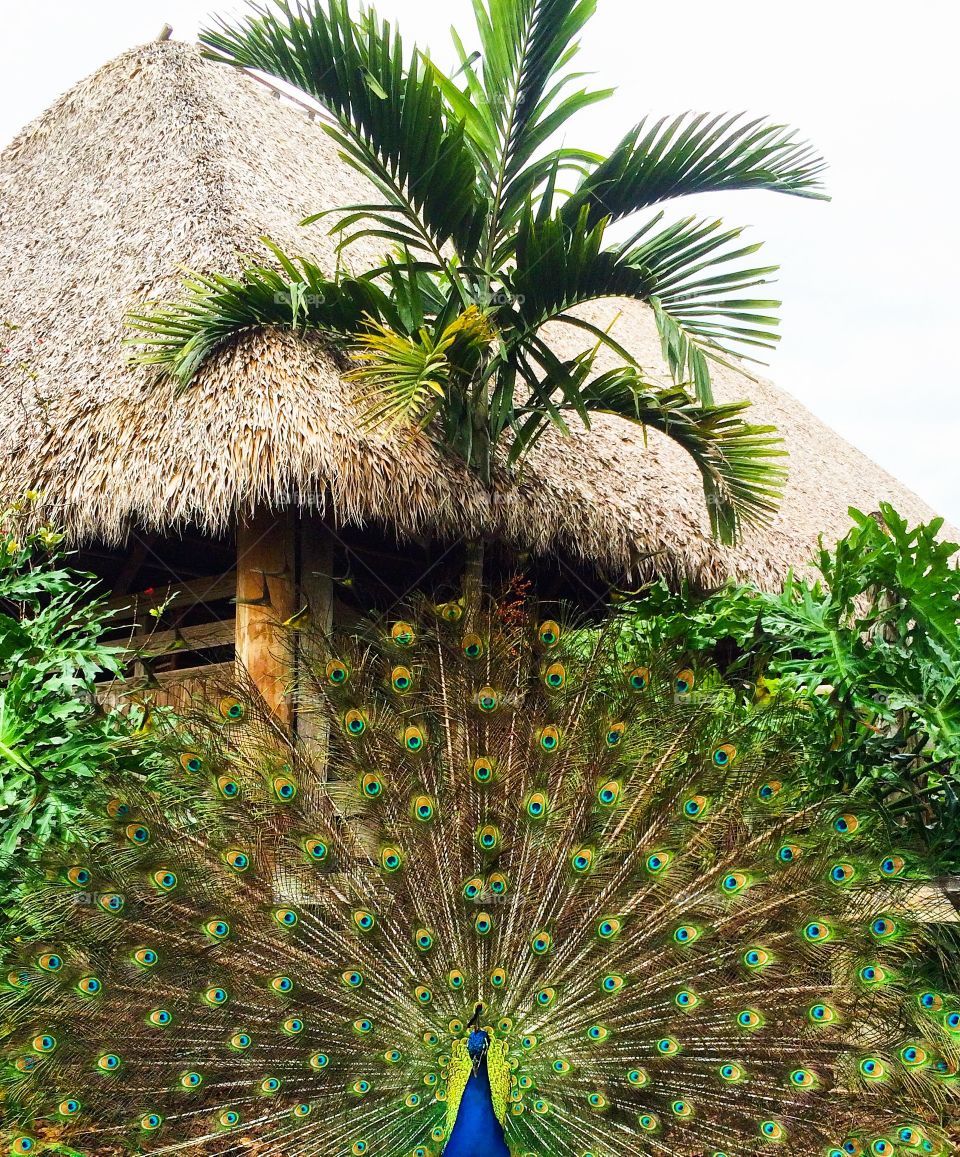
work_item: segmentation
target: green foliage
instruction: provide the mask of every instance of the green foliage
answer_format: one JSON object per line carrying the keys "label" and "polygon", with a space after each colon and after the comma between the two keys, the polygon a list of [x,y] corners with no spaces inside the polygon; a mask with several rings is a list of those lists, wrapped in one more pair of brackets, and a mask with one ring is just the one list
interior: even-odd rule
{"label": "green foliage", "polygon": [[[719,423],[710,387],[710,363],[776,342],[776,302],[743,293],[765,283],[774,266],[744,263],[759,246],[738,244],[741,230],[687,217],[666,225],[657,211],[639,223],[628,243],[610,244],[608,225],[687,194],[757,188],[819,198],[823,161],[789,129],[757,119],[692,115],[636,126],[608,157],[556,143],[578,112],[611,94],[586,87],[572,65],[597,0],[474,0],[475,45],[453,34],[460,68],[445,77],[424,51],[405,48],[399,32],[366,8],[354,18],[347,0],[275,0],[200,35],[214,60],[263,71],[308,93],[329,114],[323,123],[344,158],[370,182],[375,200],[313,214],[304,223],[330,218],[342,252],[362,238],[374,237],[392,254],[377,268],[326,279],[310,261],[274,250],[278,271],[251,264],[238,278],[193,275],[184,301],[139,312],[131,318],[139,359],[168,372],[186,388],[206,359],[248,327],[316,328],[363,355],[362,377],[374,416],[417,421],[490,484],[496,460],[518,461],[550,425],[567,433],[572,417],[587,425],[598,407],[636,423],[653,425],[692,454],[703,475],[713,531],[724,542],[735,541],[744,525],[767,522],[786,480],[769,428],[751,426],[738,407],[726,408]],[[666,388],[641,380],[640,367],[610,335],[569,313],[577,305],[619,295],[651,304],[675,384]],[[540,331],[551,321],[583,328],[624,363],[619,377],[595,378],[590,356],[565,364],[552,353]],[[485,311],[490,335],[479,357],[433,369],[434,355],[458,318],[476,307]]]}
{"label": "green foliage", "polygon": [[625,641],[655,646],[680,640],[711,649],[724,664],[727,681],[745,698],[762,701],[769,694],[780,693],[804,699],[826,753],[821,787],[869,792],[923,836],[947,872],[960,872],[960,572],[956,565],[957,544],[938,541],[942,518],[912,528],[886,503],[877,518],[850,510],[855,526],[832,550],[821,548],[817,561],[818,579],[791,575],[781,593],[769,594],[751,586],[731,585],[704,597],[671,593],[662,582],[645,591],[642,599],[625,603],[630,616]]}
{"label": "green foliage", "polygon": [[219,274],[195,275],[185,282],[186,299],[158,314],[146,312],[129,315],[131,324],[149,326],[152,341],[139,360],[146,364],[166,365],[170,356],[176,356],[185,376],[192,377],[218,348],[244,328],[258,326],[322,329],[334,334],[347,335],[354,333],[367,317],[393,317],[388,297],[369,281],[349,278],[329,279],[313,263],[303,258],[288,259],[276,245],[264,240],[281,265],[280,270],[249,264],[238,279]]}
{"label": "green foliage", "polygon": [[567,213],[575,213],[588,206],[591,220],[622,217],[675,196],[732,189],[761,188],[810,197],[823,197],[813,181],[826,167],[807,144],[797,141],[796,132],[760,119],[746,120],[739,114],[715,116],[686,113],[671,120],[665,117],[650,125],[644,119],[629,132],[606,160],[596,166],[567,204]]}
{"label": "green foliage", "polygon": [[19,848],[18,859],[37,857],[51,839],[70,841],[72,824],[90,788],[119,769],[124,759],[122,739],[129,731],[129,724],[120,714],[107,714],[97,706],[94,683],[101,673],[119,674],[119,651],[101,641],[111,613],[91,595],[94,580],[66,567],[57,551],[60,538],[50,527],[26,531],[29,500],[0,513],[0,808],[0,904],[9,902],[10,858]]}

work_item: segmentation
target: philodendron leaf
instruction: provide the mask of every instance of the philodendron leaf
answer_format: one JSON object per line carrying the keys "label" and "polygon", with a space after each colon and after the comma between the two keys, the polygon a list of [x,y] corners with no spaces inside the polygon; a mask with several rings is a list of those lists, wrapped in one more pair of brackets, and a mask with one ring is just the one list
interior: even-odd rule
{"label": "philodendron leaf", "polygon": [[16,654],[24,655],[32,649],[33,643],[31,637],[16,620],[9,616],[0,614],[0,664],[8,661]]}

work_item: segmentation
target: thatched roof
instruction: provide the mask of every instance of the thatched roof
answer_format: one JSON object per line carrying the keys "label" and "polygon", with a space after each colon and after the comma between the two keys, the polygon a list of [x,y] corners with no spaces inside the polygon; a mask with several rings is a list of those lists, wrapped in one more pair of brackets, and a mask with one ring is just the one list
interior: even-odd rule
{"label": "thatched roof", "polygon": [[[306,213],[370,198],[317,123],[246,74],[204,61],[193,47],[170,41],[129,51],[74,88],[14,140],[0,158],[0,321],[6,325],[0,362],[0,453],[7,490],[40,489],[48,493],[73,539],[121,541],[133,525],[167,531],[189,523],[219,531],[256,503],[312,505],[342,523],[377,522],[403,534],[489,534],[536,553],[557,552],[598,565],[619,578],[654,570],[711,584],[731,575],[775,586],[787,568],[810,558],[820,530],[833,539],[848,529],[847,506],[873,510],[885,498],[913,520],[932,514],[920,500],[773,385],[721,370],[715,388],[720,399],[751,397],[759,420],[775,422],[787,439],[792,477],[787,500],[770,531],[753,533],[737,552],[719,549],[710,539],[699,478],[688,458],[670,443],[610,418],[570,441],[552,437],[542,443],[517,481],[488,494],[454,462],[443,460],[425,438],[360,431],[335,362],[321,342],[287,334],[250,334],[211,363],[186,397],[129,365],[123,345],[125,312],[147,299],[176,295],[182,269],[236,269],[243,253],[265,255],[257,239],[266,233],[290,251],[311,253],[332,271],[335,253],[323,226],[297,227]],[[610,302],[591,311],[603,320],[623,311],[614,333],[655,376],[665,377],[652,320],[642,305]],[[555,345],[568,354],[583,346],[583,332],[565,328],[555,333]]]}

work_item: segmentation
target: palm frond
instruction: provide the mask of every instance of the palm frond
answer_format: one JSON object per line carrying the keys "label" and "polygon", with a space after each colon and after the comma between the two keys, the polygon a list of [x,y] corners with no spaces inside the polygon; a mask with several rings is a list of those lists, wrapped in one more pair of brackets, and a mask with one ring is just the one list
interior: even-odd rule
{"label": "palm frond", "polygon": [[345,376],[367,388],[356,398],[363,411],[363,426],[426,425],[439,402],[444,399],[450,371],[444,344],[434,342],[426,328],[412,336],[399,332],[371,319],[366,329],[355,340],[350,350],[358,366]]}
{"label": "palm frond", "polygon": [[422,52],[423,59],[434,67],[434,77],[444,96],[451,114],[464,127],[465,139],[473,150],[473,155],[487,192],[494,187],[499,138],[494,112],[487,98],[482,79],[476,68],[482,54],[478,52],[470,52],[465,46],[456,29],[452,27],[451,34],[460,64],[453,76],[446,76],[440,69],[433,66],[428,53]]}
{"label": "palm frond", "polygon": [[434,69],[415,51],[408,67],[399,32],[386,23],[379,24],[371,11],[355,22],[345,0],[303,0],[294,7],[288,0],[275,0],[269,6],[253,6],[253,14],[236,24],[223,20],[199,37],[214,59],[259,70],[283,80],[311,95],[333,114],[336,124],[325,126],[348,161],[376,186],[386,201],[377,211],[404,224],[395,241],[402,246],[417,243],[436,253],[450,241],[463,256],[472,256],[479,242],[487,206],[478,188],[476,166],[461,124],[449,117]]}
{"label": "palm frond", "polygon": [[570,194],[570,186],[580,181],[600,159],[597,154],[574,148],[563,147],[549,152],[527,163],[513,180],[502,198],[499,217],[500,235],[498,248],[494,251],[493,264],[497,269],[512,257],[516,229],[529,205],[537,205],[538,216],[549,216],[553,214],[555,204],[565,203]]}
{"label": "palm frond", "polygon": [[127,340],[137,363],[159,367],[186,388],[204,362],[228,342],[247,329],[273,326],[298,329],[324,329],[340,335],[353,334],[366,317],[396,319],[395,311],[388,297],[368,280],[345,277],[331,281],[306,257],[289,257],[269,242],[265,242],[278,259],[280,269],[251,264],[236,278],[221,274],[190,274],[184,284],[184,298],[178,302],[146,307],[127,316],[128,324],[135,334]]}
{"label": "palm frond", "polygon": [[574,221],[587,206],[591,225],[605,217],[616,220],[667,199],[703,192],[758,189],[828,200],[819,179],[827,165],[810,144],[798,140],[795,130],[757,118],[746,120],[742,114],[684,114],[674,119],[663,118],[651,124],[645,119],[629,132],[606,160],[596,167],[563,208],[568,221]]}
{"label": "palm frond", "polygon": [[510,146],[516,146],[533,120],[550,84],[577,52],[575,39],[596,10],[595,0],[475,0],[473,8],[481,45],[483,79],[486,93],[501,138]]}
{"label": "palm frond", "polygon": [[357,367],[346,375],[347,380],[358,383],[364,388],[357,400],[363,411],[363,425],[404,425],[427,426],[437,412],[445,410],[449,386],[453,378],[470,379],[483,351],[497,336],[486,315],[474,305],[462,313],[435,337],[426,327],[413,334],[400,332],[371,317],[349,348]]}
{"label": "palm frond", "polygon": [[577,304],[604,297],[621,296],[647,300],[656,286],[655,277],[619,249],[603,248],[605,221],[588,227],[586,209],[572,228],[560,214],[538,220],[529,209],[519,224],[516,245],[516,267],[509,279],[517,313],[531,331]]}
{"label": "palm frond", "polygon": [[596,10],[596,0],[474,0],[473,6],[481,47],[481,78],[458,41],[467,85],[463,97],[484,107],[484,137],[495,145],[489,170],[493,215],[489,224],[488,247],[492,253],[500,240],[506,222],[512,219],[530,191],[523,172],[539,149],[578,112],[610,95],[610,91],[592,91],[583,87],[570,90],[585,74],[567,71],[579,49],[577,37]]}
{"label": "palm frond", "polygon": [[608,412],[660,431],[686,450],[701,472],[712,532],[723,544],[732,545],[739,541],[744,526],[767,526],[781,501],[788,473],[780,460],[787,456],[774,426],[749,424],[742,416],[751,408],[748,401],[706,406],[695,401],[679,386],[664,388],[648,385],[634,368],[627,367],[605,373],[587,385],[585,403],[587,410]]}
{"label": "palm frond", "polygon": [[[530,413],[517,419],[514,457],[526,453],[550,422],[567,432],[562,413],[573,410],[581,417],[599,412],[611,414],[657,430],[676,442],[691,456],[702,477],[712,532],[723,544],[732,545],[740,540],[744,527],[768,525],[781,500],[787,474],[779,460],[786,456],[774,427],[747,423],[742,416],[751,407],[748,402],[703,406],[678,386],[662,387],[648,383],[634,366],[621,367],[590,379],[593,351],[563,366],[564,385],[558,385],[557,367],[545,366],[547,372],[531,395]],[[561,420],[550,415],[547,403],[554,407]],[[571,386],[580,392],[576,400],[570,397]]]}
{"label": "palm frond", "polygon": [[608,92],[567,96],[558,104],[565,91],[585,74],[562,72],[578,52],[577,38],[596,10],[596,0],[488,0],[474,0],[474,10],[482,47],[483,83],[504,148],[507,175],[515,173],[532,155],[544,138],[532,142],[529,135],[539,129],[547,115],[562,114],[553,122],[556,128],[578,110],[583,97],[589,97],[588,103],[605,98]]}
{"label": "palm frond", "polygon": [[777,267],[740,264],[761,249],[761,244],[737,245],[743,229],[724,229],[722,222],[688,218],[656,230],[663,214],[656,214],[620,251],[623,260],[641,272],[651,286],[648,298],[655,311],[665,357],[676,382],[693,381],[700,402],[712,404],[709,360],[724,364],[746,348],[772,348],[780,338],[775,330],[780,321],[773,311],[781,304],[776,299],[741,296],[745,290],[768,284]]}
{"label": "palm frond", "polygon": [[438,318],[451,308],[451,300],[456,301],[446,278],[444,269],[428,262],[417,262],[407,250],[401,257],[388,257],[384,266],[380,269],[369,271],[366,276],[371,279],[383,278],[388,289],[391,302],[403,331],[407,333],[414,333],[425,327],[429,318]]}
{"label": "palm frond", "polygon": [[[565,146],[513,166],[509,175],[498,170],[502,146],[483,82],[474,70],[473,62],[456,37],[462,62],[462,70],[468,79],[463,88],[438,71],[434,75],[452,113],[464,126],[465,138],[472,148],[476,164],[491,198],[499,186],[501,193],[497,208],[498,228],[494,243],[504,247],[494,253],[491,263],[496,269],[512,252],[512,233],[527,204],[548,181],[553,170],[569,175],[571,184],[579,185],[603,159],[601,155],[586,150]],[[545,140],[577,109],[570,105],[549,125],[538,122],[545,130]],[[584,103],[592,103],[609,95],[609,90],[588,95]],[[540,140],[531,141],[531,154],[539,147]],[[581,100],[581,94],[575,94],[570,100]]]}
{"label": "palm frond", "polygon": [[777,342],[777,300],[742,295],[745,290],[764,284],[777,267],[742,265],[760,246],[735,244],[742,230],[723,228],[720,221],[683,220],[657,230],[662,215],[655,216],[623,246],[603,248],[606,220],[590,226],[587,206],[572,227],[561,212],[550,218],[534,217],[529,208],[517,231],[516,266],[509,280],[514,310],[530,334],[552,318],[590,330],[629,364],[633,359],[608,335],[567,313],[575,305],[600,298],[619,296],[649,302],[655,311],[665,358],[676,383],[693,382],[699,402],[713,404],[709,362],[730,363],[729,359],[749,347],[771,348]]}

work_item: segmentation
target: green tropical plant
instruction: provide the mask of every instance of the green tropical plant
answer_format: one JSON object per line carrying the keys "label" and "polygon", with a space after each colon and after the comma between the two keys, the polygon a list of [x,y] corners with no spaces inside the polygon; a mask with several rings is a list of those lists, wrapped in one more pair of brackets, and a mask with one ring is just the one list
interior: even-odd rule
{"label": "green tropical plant", "polygon": [[[230,338],[249,327],[280,326],[323,331],[361,357],[357,373],[377,420],[421,424],[489,483],[494,470],[518,463],[549,425],[562,431],[603,411],[655,428],[683,445],[702,474],[714,533],[729,543],[745,524],[764,522],[776,507],[785,476],[774,428],[749,424],[745,403],[716,404],[711,393],[709,364],[775,342],[775,301],[750,295],[776,268],[751,262],[758,245],[741,243],[740,230],[710,219],[665,220],[660,204],[693,193],[754,188],[818,198],[823,161],[791,131],[762,119],[698,114],[637,124],[607,157],[554,142],[574,115],[611,94],[589,88],[572,65],[597,0],[474,0],[477,49],[453,35],[461,67],[447,77],[423,50],[405,51],[399,32],[367,9],[354,18],[346,0],[279,1],[200,35],[213,59],[262,71],[304,91],[325,109],[324,128],[372,188],[370,201],[316,214],[303,223],[330,217],[342,253],[362,238],[374,237],[390,255],[360,274],[325,276],[314,262],[271,245],[276,267],[250,263],[238,276],[193,274],[181,302],[146,308],[131,317],[138,357],[189,384],[205,360]],[[618,295],[651,304],[675,384],[666,388],[648,383],[632,355],[609,334],[574,312],[584,302]],[[550,321],[580,328],[596,345],[571,361],[555,356],[542,332]],[[594,358],[603,346],[615,353],[619,368],[598,374]],[[626,238],[613,240],[611,225],[644,214]]]}
{"label": "green tropical plant", "polygon": [[630,612],[625,642],[653,646],[685,639],[692,648],[710,648],[724,667],[727,686],[761,706],[766,696],[778,693],[803,698],[825,753],[822,787],[827,790],[865,791],[880,799],[893,814],[920,832],[947,872],[960,873],[960,574],[957,544],[939,540],[943,519],[912,527],[885,503],[875,517],[851,509],[854,527],[832,550],[821,546],[816,563],[819,578],[791,575],[780,593],[767,593],[749,585],[730,585],[701,598],[671,591],[661,582],[625,603]]}
{"label": "green tropical plant", "polygon": [[117,713],[107,713],[98,706],[95,685],[99,675],[120,673],[122,651],[102,640],[112,614],[92,595],[95,580],[64,565],[59,549],[60,536],[49,526],[26,532],[29,499],[0,513],[0,813],[0,905],[8,903],[13,853],[21,860],[38,857],[51,839],[70,839],[73,824],[91,789],[120,770],[128,754],[122,741],[136,722]]}

